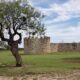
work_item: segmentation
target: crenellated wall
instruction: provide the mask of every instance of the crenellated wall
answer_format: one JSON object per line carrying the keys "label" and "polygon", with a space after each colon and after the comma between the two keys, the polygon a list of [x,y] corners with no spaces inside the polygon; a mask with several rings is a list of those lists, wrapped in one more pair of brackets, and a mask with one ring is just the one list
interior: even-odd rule
{"label": "crenellated wall", "polygon": [[51,44],[51,52],[70,52],[68,51],[72,52],[71,51],[73,52],[75,51],[79,52],[80,50],[80,43],[55,43]]}
{"label": "crenellated wall", "polygon": [[32,54],[31,53],[35,54],[36,53],[40,54],[43,53],[41,54],[46,53],[50,53],[51,49],[50,51],[50,37],[45,37],[43,38],[25,38],[24,41],[24,52],[28,54]]}
{"label": "crenellated wall", "polygon": [[51,50],[50,48],[51,52],[57,52],[58,51],[58,47],[59,45],[55,43],[51,43],[50,46]]}
{"label": "crenellated wall", "polygon": [[55,52],[59,52],[70,51],[78,51],[79,53],[80,49],[80,43],[50,43],[50,37],[46,37],[42,38],[25,38],[24,41],[24,52],[27,54],[37,54],[35,53],[39,54],[43,54]]}

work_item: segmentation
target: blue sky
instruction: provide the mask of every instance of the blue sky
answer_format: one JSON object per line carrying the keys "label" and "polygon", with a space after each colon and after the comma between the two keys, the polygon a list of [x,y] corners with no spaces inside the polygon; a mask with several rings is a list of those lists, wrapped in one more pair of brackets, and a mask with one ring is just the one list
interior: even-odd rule
{"label": "blue sky", "polygon": [[80,0],[29,0],[30,4],[32,5],[46,15],[45,20],[44,18],[45,27],[47,28],[46,33],[46,35],[51,37],[51,42],[58,42],[56,43],[61,42],[80,42]]}

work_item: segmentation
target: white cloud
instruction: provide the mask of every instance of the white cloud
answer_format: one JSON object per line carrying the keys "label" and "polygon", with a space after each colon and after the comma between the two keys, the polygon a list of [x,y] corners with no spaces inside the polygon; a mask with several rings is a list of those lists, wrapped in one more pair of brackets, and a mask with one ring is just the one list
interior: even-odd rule
{"label": "white cloud", "polygon": [[51,41],[54,42],[63,42],[61,41],[68,42],[80,42],[80,24],[76,25],[78,26],[69,26],[65,28],[58,28],[60,27],[56,25],[52,26],[54,25],[48,26],[47,27],[46,35],[51,37]]}
{"label": "white cloud", "polygon": [[55,20],[54,18],[55,23],[57,21],[63,21],[68,20],[73,17],[80,17],[80,0],[69,0],[69,1],[61,5],[59,4],[54,4],[49,6],[53,9],[53,12],[55,12],[59,15]]}
{"label": "white cloud", "polygon": [[[66,21],[66,20],[69,20],[70,18],[72,18],[72,17],[80,17],[80,0],[69,0],[69,1],[67,1],[66,3],[63,4],[57,4],[57,3],[50,4],[50,6],[48,8],[41,8],[41,7],[37,7],[38,9],[41,10],[45,15],[50,16],[55,12],[57,14],[59,15],[56,18],[53,18],[53,20],[49,21],[49,23],[52,23],[52,22]],[[53,16],[52,16],[53,17]],[[48,22],[48,21],[47,22]]]}
{"label": "white cloud", "polygon": [[[63,22],[67,20],[70,20],[72,18],[79,18],[80,16],[80,0],[68,0],[67,2],[63,4],[51,3],[48,8],[36,7],[37,8],[46,15],[51,17],[52,16],[53,17],[53,19],[50,20],[50,19],[45,20],[46,26],[47,28],[46,35],[50,36],[52,41],[55,42],[60,42],[64,40],[66,42],[75,42],[73,41],[79,42],[80,40],[80,23],[78,24],[76,25],[78,26],[71,26],[71,25],[67,27],[65,27],[66,23],[65,25],[64,23],[64,28],[61,27],[61,29],[59,25],[53,23],[58,22],[63,21]],[[58,16],[54,18],[53,16],[51,15],[53,15],[53,13],[59,14],[58,15]],[[43,1],[47,2],[44,0],[43,0]],[[36,4],[38,3],[37,1]]]}

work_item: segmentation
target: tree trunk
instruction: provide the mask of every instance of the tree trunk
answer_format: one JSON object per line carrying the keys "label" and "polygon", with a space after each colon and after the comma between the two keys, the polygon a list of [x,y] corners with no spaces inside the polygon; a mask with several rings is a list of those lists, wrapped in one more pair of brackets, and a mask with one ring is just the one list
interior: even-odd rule
{"label": "tree trunk", "polygon": [[16,67],[21,67],[22,65],[22,60],[20,55],[18,51],[18,43],[19,42],[15,41],[11,43],[11,51],[16,60]]}

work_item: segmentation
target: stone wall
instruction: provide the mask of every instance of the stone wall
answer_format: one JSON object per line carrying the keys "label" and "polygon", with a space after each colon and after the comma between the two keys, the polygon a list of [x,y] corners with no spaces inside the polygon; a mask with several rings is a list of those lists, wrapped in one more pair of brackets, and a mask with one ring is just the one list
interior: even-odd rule
{"label": "stone wall", "polygon": [[51,52],[57,52],[58,51],[58,47],[59,45],[55,43],[52,43],[50,44]]}
{"label": "stone wall", "polygon": [[55,43],[51,44],[51,52],[66,52],[66,51],[68,52],[71,51],[69,52],[73,51],[71,52],[75,51],[79,52],[80,50],[80,43]]}
{"label": "stone wall", "polygon": [[35,54],[35,53],[40,54],[49,53],[56,52],[60,52],[69,51],[67,52],[72,51],[78,51],[79,53],[80,49],[80,43],[50,43],[50,37],[46,37],[42,38],[25,38],[24,41],[24,52],[27,54]]}
{"label": "stone wall", "polygon": [[31,54],[31,53],[35,54],[35,53],[39,54],[44,53],[50,53],[51,49],[50,51],[50,38],[49,37],[46,37],[42,38],[25,38],[24,41],[24,52],[27,54]]}

